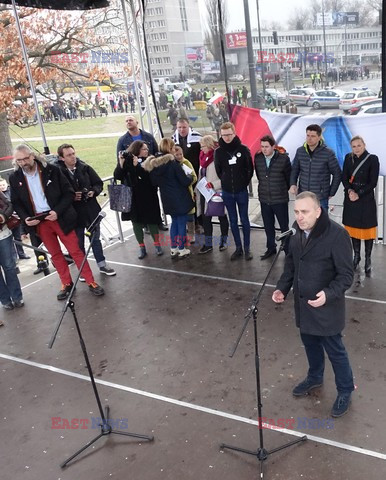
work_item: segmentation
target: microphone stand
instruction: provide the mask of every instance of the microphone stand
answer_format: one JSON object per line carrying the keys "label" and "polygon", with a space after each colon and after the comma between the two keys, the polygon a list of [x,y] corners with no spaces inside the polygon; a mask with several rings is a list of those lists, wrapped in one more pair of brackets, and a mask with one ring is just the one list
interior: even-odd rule
{"label": "microphone stand", "polygon": [[101,437],[112,434],[116,434],[140,439],[149,441],[153,441],[155,437],[135,433],[119,431],[112,428],[109,422],[110,409],[108,405],[103,409],[99,394],[92,369],[86,347],[75,310],[75,304],[72,298],[82,272],[85,263],[92,245],[93,240],[96,232],[95,229],[91,232],[86,232],[91,234],[89,245],[82,262],[78,273],[64,307],[60,318],[56,326],[53,334],[48,346],[51,349],[55,341],[59,328],[69,307],[71,310],[75,324],[86,365],[96,400],[101,420],[100,427],[100,433],[95,437],[89,441],[72,455],[59,465],[61,468],[65,468],[67,464],[101,438]]}
{"label": "microphone stand", "polygon": [[251,317],[253,317],[254,331],[255,357],[256,387],[257,397],[257,406],[259,426],[259,447],[255,450],[250,450],[222,443],[219,449],[227,449],[245,453],[249,455],[255,456],[260,463],[260,479],[264,478],[263,462],[272,454],[296,444],[307,440],[307,435],[300,438],[268,451],[264,446],[262,419],[263,418],[262,411],[263,406],[262,403],[261,386],[260,365],[259,349],[258,342],[257,323],[258,305],[266,284],[280,253],[284,250],[284,245],[287,238],[283,238],[281,242],[281,246],[276,254],[269,270],[260,289],[252,302],[245,317],[245,321],[241,331],[229,356],[232,358],[234,355]]}

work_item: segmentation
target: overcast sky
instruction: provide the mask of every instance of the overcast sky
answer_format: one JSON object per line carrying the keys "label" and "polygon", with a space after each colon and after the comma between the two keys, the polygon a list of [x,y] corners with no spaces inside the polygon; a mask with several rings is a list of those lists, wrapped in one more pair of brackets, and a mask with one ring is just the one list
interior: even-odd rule
{"label": "overcast sky", "polygon": [[[294,7],[304,4],[301,0],[259,0],[260,19],[262,23],[272,22],[274,20],[286,26],[288,16],[294,11]],[[244,0],[227,0],[228,18],[229,16],[228,30],[241,30],[245,28],[244,13]],[[252,28],[257,27],[256,0],[249,0],[250,17]],[[198,0],[200,5],[201,14],[205,16],[205,0]]]}

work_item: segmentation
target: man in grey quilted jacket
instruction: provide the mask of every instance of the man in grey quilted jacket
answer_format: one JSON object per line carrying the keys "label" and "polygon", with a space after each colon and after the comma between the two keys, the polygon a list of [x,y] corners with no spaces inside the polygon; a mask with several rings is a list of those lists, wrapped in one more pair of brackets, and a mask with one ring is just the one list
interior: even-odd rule
{"label": "man in grey quilted jacket", "polygon": [[302,146],[298,148],[294,159],[292,165],[290,181],[290,193],[296,195],[304,191],[311,191],[317,195],[321,205],[324,209],[328,210],[328,202],[330,198],[334,196],[338,189],[341,179],[341,170],[336,156],[334,151],[326,146],[322,138],[322,129],[318,124],[313,124],[306,127],[306,141]]}

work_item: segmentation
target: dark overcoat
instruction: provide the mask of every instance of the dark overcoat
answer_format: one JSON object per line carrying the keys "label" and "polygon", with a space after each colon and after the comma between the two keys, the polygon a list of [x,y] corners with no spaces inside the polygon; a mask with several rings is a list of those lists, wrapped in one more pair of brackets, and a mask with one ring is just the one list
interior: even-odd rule
{"label": "dark overcoat", "polygon": [[151,182],[149,172],[144,169],[140,163],[136,166],[133,165],[133,161],[129,157],[123,164],[123,169],[118,162],[114,174],[114,178],[121,181],[125,185],[132,187],[132,207],[130,212],[126,213],[122,213],[122,220],[126,221],[129,220],[146,225],[153,224],[159,225],[161,221],[159,201],[156,187]]}
{"label": "dark overcoat", "polygon": [[[378,180],[380,167],[378,157],[371,154],[355,175],[353,183],[349,182],[353,172],[363,159],[369,154],[366,150],[359,158],[351,153],[346,155],[343,167],[342,183],[345,189],[345,195],[343,207],[343,215],[342,222],[344,225],[356,228],[367,229],[377,226],[377,211],[374,193]],[[348,192],[349,188],[353,190],[358,194],[359,199],[353,202],[349,199]]]}
{"label": "dark overcoat", "polygon": [[[277,285],[277,289],[287,295],[293,285],[296,323],[301,333],[320,336],[330,336],[338,334],[345,328],[345,291],[351,286],[353,279],[352,248],[349,236],[345,229],[330,219],[323,208],[321,215],[309,236],[304,248],[301,240],[303,233],[296,224],[296,234],[290,238],[289,252],[286,257],[284,271]],[[308,300],[316,300],[316,294],[323,290],[326,295],[326,302],[323,306],[315,308],[307,304]]]}

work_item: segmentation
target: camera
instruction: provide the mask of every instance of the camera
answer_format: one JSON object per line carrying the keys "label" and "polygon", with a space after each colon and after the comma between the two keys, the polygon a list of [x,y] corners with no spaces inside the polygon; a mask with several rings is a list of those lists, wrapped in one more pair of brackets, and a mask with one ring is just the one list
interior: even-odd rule
{"label": "camera", "polygon": [[89,189],[85,188],[84,187],[81,191],[82,195],[81,196],[81,201],[86,202],[88,202],[90,198],[89,196],[88,198],[88,195]]}
{"label": "camera", "polygon": [[123,150],[119,152],[122,157],[123,157],[125,161],[130,160],[132,161],[133,159],[133,154],[127,151],[127,150]]}

